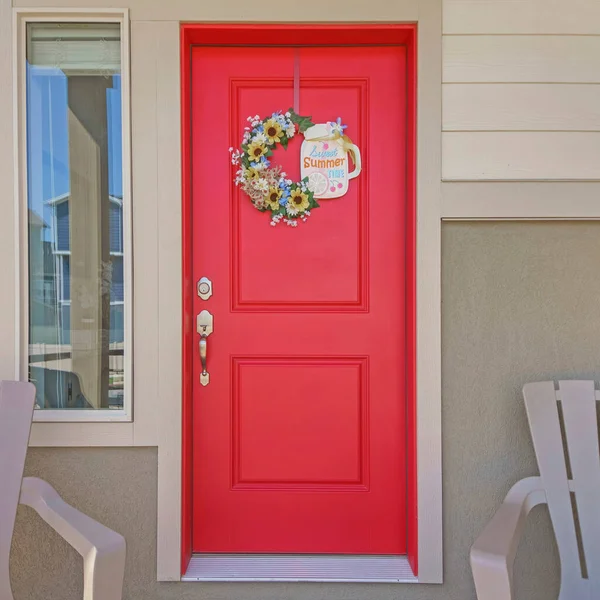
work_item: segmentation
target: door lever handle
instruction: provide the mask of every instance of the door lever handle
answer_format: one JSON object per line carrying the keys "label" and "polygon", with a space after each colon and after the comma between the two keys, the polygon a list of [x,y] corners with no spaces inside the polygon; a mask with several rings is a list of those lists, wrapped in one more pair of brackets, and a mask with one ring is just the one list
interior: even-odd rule
{"label": "door lever handle", "polygon": [[200,335],[199,346],[199,350],[202,369],[200,376],[200,382],[202,386],[208,385],[210,380],[210,376],[207,370],[207,339],[213,330],[213,316],[208,310],[202,310],[197,316],[197,331]]}
{"label": "door lever handle", "polygon": [[199,341],[199,348],[202,370],[200,377],[200,381],[201,385],[205,386],[209,384],[210,379],[210,375],[207,371],[207,334],[203,333]]}

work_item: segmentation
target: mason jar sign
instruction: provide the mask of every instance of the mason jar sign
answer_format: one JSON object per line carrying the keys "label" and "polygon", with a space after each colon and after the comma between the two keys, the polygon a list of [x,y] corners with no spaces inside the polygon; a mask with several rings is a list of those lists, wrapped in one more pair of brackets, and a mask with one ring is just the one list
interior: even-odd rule
{"label": "mason jar sign", "polygon": [[[308,128],[304,133],[304,139],[301,149],[301,179],[308,177],[308,188],[313,192],[315,197],[321,199],[331,199],[341,197],[347,193],[350,180],[358,176],[361,171],[361,158],[359,148],[343,133],[346,126],[341,124],[341,119],[337,118],[337,122],[319,123]],[[355,168],[350,172],[350,156]]]}

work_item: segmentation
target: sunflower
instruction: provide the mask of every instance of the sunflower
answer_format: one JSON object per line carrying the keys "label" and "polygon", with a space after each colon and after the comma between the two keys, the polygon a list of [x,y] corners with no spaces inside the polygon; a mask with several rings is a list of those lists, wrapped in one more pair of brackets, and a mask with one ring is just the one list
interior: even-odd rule
{"label": "sunflower", "polygon": [[244,175],[247,180],[255,180],[260,178],[261,176],[260,171],[253,167],[250,167],[244,171]]}
{"label": "sunflower", "polygon": [[268,192],[265,197],[264,200],[268,207],[272,210],[276,210],[280,208],[279,200],[282,196],[282,190],[277,187],[270,187]]}
{"label": "sunflower", "polygon": [[261,158],[267,153],[267,149],[265,145],[256,142],[252,142],[248,147],[247,153],[250,161],[253,162],[260,162]]}
{"label": "sunflower", "polygon": [[268,144],[271,145],[280,141],[284,134],[282,127],[276,119],[270,118],[264,124],[264,135],[266,136]]}
{"label": "sunflower", "polygon": [[295,188],[291,193],[289,200],[289,204],[295,209],[299,212],[303,212],[309,208],[310,203],[308,195],[302,192],[301,188]]}

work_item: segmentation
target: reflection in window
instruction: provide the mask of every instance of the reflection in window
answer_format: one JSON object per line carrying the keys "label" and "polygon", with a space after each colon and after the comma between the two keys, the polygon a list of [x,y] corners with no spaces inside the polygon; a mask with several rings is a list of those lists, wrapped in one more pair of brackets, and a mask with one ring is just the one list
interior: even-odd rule
{"label": "reflection in window", "polygon": [[120,24],[87,24],[29,23],[27,29],[27,160],[29,259],[29,378],[37,385],[37,407],[44,409],[75,409],[124,408],[124,273]]}

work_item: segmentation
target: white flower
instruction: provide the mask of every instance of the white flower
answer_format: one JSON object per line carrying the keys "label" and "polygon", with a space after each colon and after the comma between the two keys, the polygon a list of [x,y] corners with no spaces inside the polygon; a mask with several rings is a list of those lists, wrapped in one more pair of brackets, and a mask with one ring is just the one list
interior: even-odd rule
{"label": "white flower", "polygon": [[286,179],[286,181],[285,181],[287,185],[292,185],[292,183],[293,183],[291,179]]}
{"label": "white flower", "polygon": [[243,169],[241,169],[236,172],[235,184],[236,186],[243,182],[244,180],[244,173]]}
{"label": "white flower", "polygon": [[260,132],[255,134],[252,141],[255,143],[262,144],[266,144],[267,140],[267,139],[264,133]]}
{"label": "white flower", "polygon": [[299,210],[295,208],[292,204],[288,202],[285,207],[286,207],[286,213],[291,216],[295,216],[298,215]]}
{"label": "white flower", "polygon": [[244,133],[243,140],[244,143],[248,143],[250,141],[251,137],[251,135],[249,131],[248,131]]}
{"label": "white flower", "polygon": [[290,138],[294,137],[295,133],[295,129],[293,125],[289,127],[288,126],[285,130],[285,133],[288,138]]}
{"label": "white flower", "polygon": [[289,119],[291,116],[291,114],[288,110],[285,114],[285,117]]}
{"label": "white flower", "polygon": [[273,220],[270,223],[271,226],[275,227],[277,224],[277,222]]}

